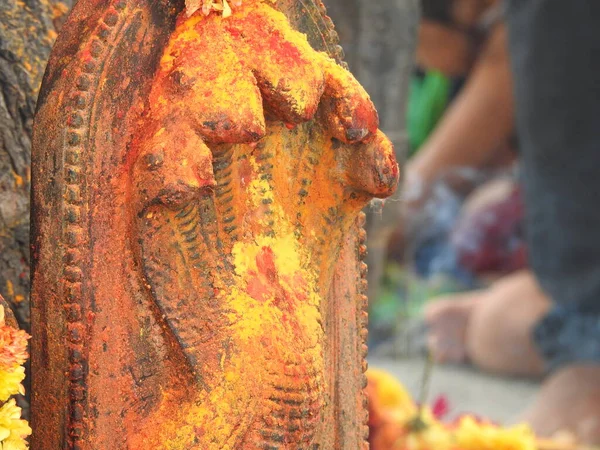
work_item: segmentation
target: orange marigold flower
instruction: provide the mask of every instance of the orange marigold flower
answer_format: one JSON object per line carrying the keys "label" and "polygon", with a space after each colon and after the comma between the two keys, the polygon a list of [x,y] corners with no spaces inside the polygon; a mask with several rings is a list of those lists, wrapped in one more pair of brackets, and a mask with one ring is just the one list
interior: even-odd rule
{"label": "orange marigold flower", "polygon": [[21,365],[28,359],[27,348],[27,341],[30,337],[25,331],[16,329],[5,324],[4,306],[0,306],[0,370],[7,370]]}

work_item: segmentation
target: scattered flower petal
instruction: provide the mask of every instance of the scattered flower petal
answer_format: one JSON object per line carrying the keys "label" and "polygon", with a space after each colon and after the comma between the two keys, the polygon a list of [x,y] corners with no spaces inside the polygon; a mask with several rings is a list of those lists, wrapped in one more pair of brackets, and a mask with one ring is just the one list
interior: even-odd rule
{"label": "scattered flower petal", "polygon": [[435,418],[439,420],[443,419],[450,411],[449,402],[445,395],[439,395],[434,402],[432,408],[432,412]]}
{"label": "scattered flower petal", "polygon": [[0,370],[0,401],[6,401],[13,395],[25,393],[22,383],[25,377],[25,370],[23,366],[18,366],[8,371],[4,370]]}

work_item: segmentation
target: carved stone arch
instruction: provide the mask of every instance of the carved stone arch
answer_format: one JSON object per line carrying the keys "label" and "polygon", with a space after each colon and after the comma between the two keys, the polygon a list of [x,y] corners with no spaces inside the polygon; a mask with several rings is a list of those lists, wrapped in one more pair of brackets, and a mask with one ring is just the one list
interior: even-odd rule
{"label": "carved stone arch", "polygon": [[[124,352],[103,352],[102,333],[123,333],[125,347],[132,345],[127,337],[139,323],[152,318],[150,310],[137,315],[142,287],[129,273],[133,268],[133,259],[122,236],[124,220],[113,220],[123,213],[125,200],[119,191],[123,176],[117,169],[123,162],[131,132],[148,95],[151,80],[162,50],[174,26],[175,13],[163,2],[101,0],[77,2],[52,52],[39,98],[34,132],[32,177],[33,204],[32,225],[33,269],[32,324],[36,338],[32,343],[33,384],[32,395],[32,424],[36,431],[32,443],[32,448],[86,448],[89,429],[102,419],[98,414],[117,414],[129,403],[118,387],[109,385],[117,376],[110,372],[121,367],[114,358]],[[96,411],[93,406],[101,392],[113,396],[114,411]],[[124,427],[109,434],[114,441],[106,443],[106,448],[124,448],[118,441],[125,434]],[[128,318],[131,330],[115,329],[110,319],[116,315]],[[139,369],[130,364],[131,377],[143,376],[143,364]],[[92,381],[102,375],[107,384],[101,391]]]}
{"label": "carved stone arch", "polygon": [[[33,380],[32,417],[34,450],[57,449],[107,450],[132,448],[128,439],[140,427],[136,420],[159,406],[164,391],[173,392],[173,403],[192,398],[193,374],[180,370],[187,367],[176,338],[169,330],[164,315],[149,298],[149,283],[140,267],[128,207],[132,141],[146,108],[152,79],[163,50],[175,26],[175,19],[183,6],[181,2],[146,0],[80,0],[75,6],[52,53],[38,103],[38,111],[34,133],[32,174],[33,194],[32,234],[33,238],[32,347]],[[324,331],[324,377],[328,392],[313,447],[325,450],[367,448],[366,410],[364,393],[366,362],[366,274],[363,217],[356,218],[342,241],[329,292],[320,306]],[[278,0],[277,6],[298,29],[306,33],[312,45],[338,59],[342,58],[336,35],[320,0]],[[308,133],[319,125],[311,121],[301,131]]]}

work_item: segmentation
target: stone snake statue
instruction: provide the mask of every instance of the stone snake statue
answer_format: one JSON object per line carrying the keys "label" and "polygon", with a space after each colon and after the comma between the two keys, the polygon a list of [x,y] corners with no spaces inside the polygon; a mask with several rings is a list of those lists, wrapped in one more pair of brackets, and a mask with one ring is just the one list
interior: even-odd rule
{"label": "stone snake statue", "polygon": [[34,134],[33,187],[33,394],[32,401],[33,449],[274,449],[365,449],[362,387],[364,366],[364,237],[360,229],[360,210],[374,197],[386,197],[394,191],[399,175],[391,144],[378,129],[377,114],[365,91],[340,62],[333,29],[319,2],[304,0],[245,0],[226,15],[203,7],[192,12],[179,2],[162,0],[80,0],[59,38],[42,85]]}

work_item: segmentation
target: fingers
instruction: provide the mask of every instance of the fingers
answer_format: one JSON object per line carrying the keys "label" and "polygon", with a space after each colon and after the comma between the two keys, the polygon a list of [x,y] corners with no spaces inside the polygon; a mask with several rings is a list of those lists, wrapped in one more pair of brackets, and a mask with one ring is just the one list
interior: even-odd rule
{"label": "fingers", "polygon": [[307,41],[306,36],[292,29],[286,17],[267,5],[258,5],[236,20],[223,22],[232,39],[241,59],[251,68],[257,80],[265,102],[277,118],[289,123],[299,123],[312,118],[320,104],[324,119],[333,136],[345,143],[357,143],[367,139],[376,132],[379,124],[377,113],[367,93],[350,73],[324,54],[314,50]]}
{"label": "fingers", "polygon": [[348,143],[356,143],[366,140],[377,131],[379,124],[377,112],[369,96],[352,74],[340,66],[333,60],[321,54],[321,61],[325,76],[325,89],[321,104],[321,115],[333,136],[343,142]]}
{"label": "fingers", "polygon": [[357,144],[348,148],[349,152],[346,169],[349,185],[358,191],[379,198],[384,198],[393,194],[397,186],[399,175],[399,170],[395,157],[393,144],[389,140],[381,131],[377,131],[373,139],[365,144]]}
{"label": "fingers", "polygon": [[[286,17],[268,5],[258,4],[234,18],[220,19],[195,15],[178,26],[164,54],[151,95],[151,104],[156,117],[174,116],[174,111],[179,111],[179,116],[193,118],[196,129],[208,143],[252,143],[265,135],[263,103],[274,117],[287,123],[295,124],[312,119],[321,102],[322,115],[333,136],[345,143],[355,143],[368,139],[376,132],[378,125],[377,113],[366,92],[351,74],[322,53],[316,52],[307,41],[306,36],[292,29]],[[218,51],[218,63],[212,64],[206,62]]]}
{"label": "fingers", "polygon": [[292,29],[288,21],[283,14],[266,5],[259,5],[235,21],[223,22],[243,55],[243,59],[254,73],[266,104],[274,115],[285,122],[294,124],[303,122],[312,118],[317,110],[324,86],[323,72],[317,54],[308,43],[306,36]]}
{"label": "fingers", "polygon": [[258,141],[265,133],[264,115],[261,95],[254,76],[239,60],[227,35],[223,33],[221,25],[198,14],[179,26],[171,39],[162,59],[150,99],[151,108],[155,119],[160,120],[169,117],[178,117],[182,120],[191,120],[195,130],[209,143],[248,143]]}

